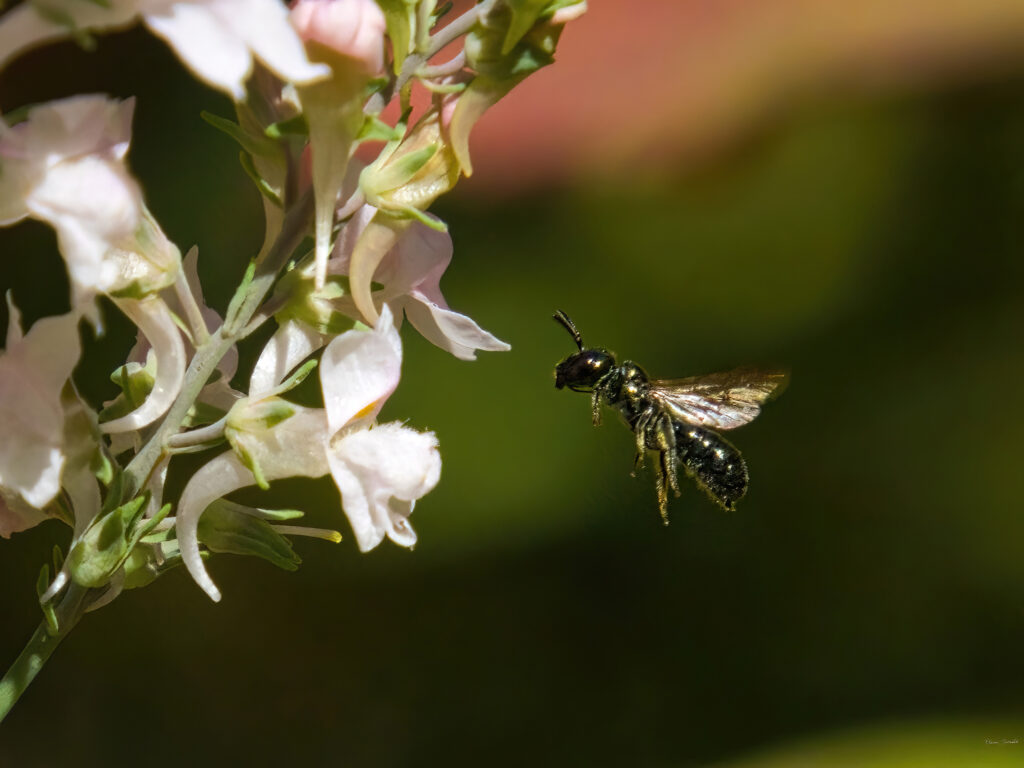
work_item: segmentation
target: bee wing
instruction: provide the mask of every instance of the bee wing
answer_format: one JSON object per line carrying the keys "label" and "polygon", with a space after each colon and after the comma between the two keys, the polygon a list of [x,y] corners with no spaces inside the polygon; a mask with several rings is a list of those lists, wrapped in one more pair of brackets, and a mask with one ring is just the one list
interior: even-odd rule
{"label": "bee wing", "polygon": [[787,374],[780,371],[771,371],[749,368],[740,368],[730,371],[670,380],[653,380],[650,385],[650,394],[670,415],[687,423],[724,430],[732,429],[748,423],[759,414],[761,405],[787,381]]}

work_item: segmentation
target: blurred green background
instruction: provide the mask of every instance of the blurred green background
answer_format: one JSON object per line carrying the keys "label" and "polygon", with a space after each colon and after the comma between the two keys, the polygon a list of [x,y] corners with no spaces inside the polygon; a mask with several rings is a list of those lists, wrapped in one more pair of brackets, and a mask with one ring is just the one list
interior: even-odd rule
{"label": "blurred green background", "polygon": [[[437,431],[445,460],[442,481],[411,518],[421,540],[413,553],[388,545],[361,556],[347,532],[331,483],[283,482],[271,496],[347,533],[341,546],[298,540],[303,567],[291,575],[254,560],[218,556],[209,566],[226,598],[214,606],[181,570],[84,618],[0,729],[0,765],[264,765],[1013,766],[1024,758],[1024,475],[1021,464],[1024,301],[1024,75],[1002,72],[885,96],[849,93],[804,99],[727,151],[651,180],[564,184],[499,198],[471,182],[435,206],[451,227],[457,255],[442,284],[449,303],[513,346],[512,352],[460,363],[405,328],[404,380],[382,415]],[[197,118],[201,108],[229,115],[227,100],[191,82],[164,45],[138,30],[102,38],[95,55],[61,45],[26,55],[0,77],[0,108],[92,90],[139,97],[131,162],[157,218],[182,250],[197,242],[209,300],[221,309],[262,235],[258,197],[239,167],[234,146]],[[780,364],[792,369],[792,385],[755,423],[729,435],[750,463],[751,490],[734,514],[722,513],[688,482],[662,528],[650,474],[630,478],[633,438],[612,414],[595,430],[586,397],[553,389],[553,366],[574,349],[569,336],[550,319],[555,308],[569,312],[589,343],[607,346],[659,376],[682,376],[745,364]],[[51,522],[0,544],[0,664],[15,657],[39,619],[33,587],[39,566],[67,533]],[[28,321],[60,309],[42,295],[62,269],[50,230],[30,222],[0,232],[0,288],[12,290]],[[91,349],[98,368],[113,368],[131,344],[127,328],[110,310],[111,334]]]}

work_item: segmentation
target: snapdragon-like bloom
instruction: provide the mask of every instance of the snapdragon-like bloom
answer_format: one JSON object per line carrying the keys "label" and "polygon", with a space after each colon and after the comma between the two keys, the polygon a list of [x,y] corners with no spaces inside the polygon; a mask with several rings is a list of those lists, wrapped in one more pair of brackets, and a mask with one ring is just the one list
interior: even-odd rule
{"label": "snapdragon-like bloom", "polygon": [[11,127],[0,123],[0,225],[10,225],[26,217],[38,218],[55,228],[71,281],[74,307],[84,309],[96,294],[109,291],[119,284],[122,264],[107,255],[134,235],[143,217],[142,194],[124,164],[129,142],[134,100],[118,102],[99,95],[85,95],[44,104],[30,109],[26,120]]}
{"label": "snapdragon-like bloom", "polygon": [[[324,409],[305,408],[279,399],[276,390],[258,392],[254,386],[249,397],[239,400],[227,418],[237,450],[217,456],[198,471],[187,484],[179,503],[175,526],[183,561],[195,580],[213,600],[220,600],[220,592],[209,576],[199,552],[198,522],[210,503],[239,488],[255,484],[254,466],[265,481],[297,476],[318,477],[331,473],[342,497],[342,504],[362,552],[373,548],[386,537],[403,546],[411,546],[416,538],[407,520],[417,500],[431,490],[439,480],[441,461],[434,434],[417,432],[398,423],[375,425],[376,415],[399,382],[402,354],[401,341],[388,306],[383,306],[379,325],[371,331],[349,331],[335,338],[326,348],[319,368],[325,404]],[[251,381],[267,383],[299,362],[307,353],[298,345],[261,356]]]}
{"label": "snapdragon-like bloom", "polygon": [[367,74],[374,75],[382,72],[384,64],[384,37],[386,30],[385,18],[376,0],[298,0],[291,6],[290,19],[302,39],[308,43],[313,42],[358,63]]}
{"label": "snapdragon-like bloom", "polygon": [[364,88],[369,80],[383,70],[386,23],[383,13],[374,0],[299,0],[291,10],[292,22],[303,39],[312,58],[329,66],[332,73],[331,79],[298,89],[304,116],[309,127],[309,145],[312,155],[312,180],[315,197],[315,280],[317,287],[323,287],[326,276],[331,237],[339,195],[344,184],[353,142],[363,123]]}
{"label": "snapdragon-like bloom", "polygon": [[[448,231],[438,231],[419,222],[401,222],[398,230],[389,229],[390,218],[382,224],[373,221],[378,214],[373,206],[365,205],[352,218],[339,238],[329,266],[331,273],[349,275],[352,268],[352,254],[360,238],[366,236],[368,227],[376,227],[380,232],[394,234],[394,240],[373,271],[372,281],[384,287],[371,293],[374,308],[388,302],[397,312],[403,311],[410,322],[427,340],[461,359],[474,360],[476,350],[491,351],[508,351],[511,347],[481,328],[469,317],[451,310],[442,295],[439,283],[453,256],[452,240]],[[346,297],[336,302],[339,311],[358,318],[361,314],[352,297]]]}
{"label": "snapdragon-like bloom", "polygon": [[289,23],[287,9],[277,0],[110,0],[102,3],[79,0],[48,0],[44,3],[26,2],[8,11],[0,20],[0,67],[22,51],[41,44],[70,37],[82,31],[104,31],[133,25],[140,16],[148,28],[170,44],[182,61],[202,80],[241,101],[245,94],[245,82],[252,70],[254,57],[283,79],[295,83],[309,82],[328,76],[328,68],[310,62],[295,31]]}
{"label": "snapdragon-like bloom", "polygon": [[[39,319],[23,336],[18,310],[9,302],[10,316],[5,349],[0,354],[0,454],[0,487],[6,497],[17,496],[32,507],[40,509],[54,499],[60,489],[61,473],[65,461],[64,444],[64,412],[61,401],[61,393],[78,361],[80,349],[76,315],[70,314]],[[8,522],[18,512],[19,504],[14,500],[8,506],[6,530],[18,530]]]}

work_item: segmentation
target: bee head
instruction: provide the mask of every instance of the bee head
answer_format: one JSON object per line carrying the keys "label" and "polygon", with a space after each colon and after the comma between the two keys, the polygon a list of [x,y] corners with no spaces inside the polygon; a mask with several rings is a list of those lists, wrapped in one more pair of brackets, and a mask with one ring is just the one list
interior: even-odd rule
{"label": "bee head", "polygon": [[603,349],[585,349],[570,356],[556,366],[555,373],[555,384],[557,388],[567,387],[575,391],[588,391],[615,366],[615,359],[611,353]]}

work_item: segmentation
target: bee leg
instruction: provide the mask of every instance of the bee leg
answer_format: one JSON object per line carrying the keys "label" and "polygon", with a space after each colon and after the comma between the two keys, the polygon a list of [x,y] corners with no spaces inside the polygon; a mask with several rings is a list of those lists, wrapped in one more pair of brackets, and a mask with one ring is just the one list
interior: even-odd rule
{"label": "bee leg", "polygon": [[636,442],[636,450],[634,460],[634,466],[631,475],[635,477],[638,470],[643,467],[647,446],[648,426],[654,413],[650,409],[643,412],[638,419],[634,427]]}
{"label": "bee leg", "polygon": [[677,458],[673,427],[670,419],[661,416],[657,421],[654,427],[654,435],[659,453],[659,459],[657,471],[659,510],[665,525],[669,525],[668,512],[668,494],[670,487],[677,497],[680,493],[676,470]]}
{"label": "bee leg", "polygon": [[601,422],[600,403],[600,391],[596,388],[592,394],[592,421],[594,426],[600,426]]}

